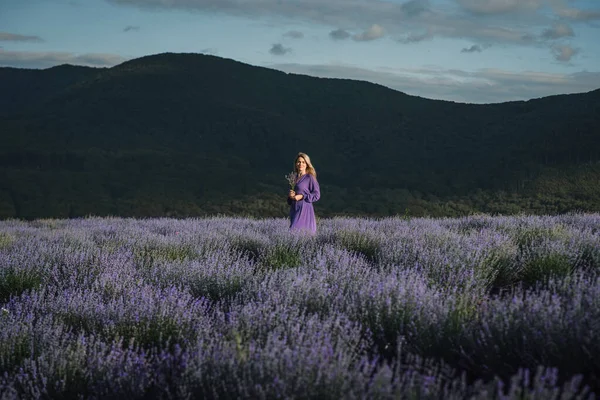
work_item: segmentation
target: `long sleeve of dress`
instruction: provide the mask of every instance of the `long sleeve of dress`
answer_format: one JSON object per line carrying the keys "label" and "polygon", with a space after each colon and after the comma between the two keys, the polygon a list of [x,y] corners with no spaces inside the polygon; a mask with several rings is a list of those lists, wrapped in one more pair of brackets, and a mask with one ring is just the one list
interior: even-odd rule
{"label": "long sleeve of dress", "polygon": [[310,176],[310,181],[308,185],[308,190],[303,191],[302,193],[304,197],[303,196],[303,201],[310,203],[317,202],[320,198],[320,187],[317,181],[314,177]]}

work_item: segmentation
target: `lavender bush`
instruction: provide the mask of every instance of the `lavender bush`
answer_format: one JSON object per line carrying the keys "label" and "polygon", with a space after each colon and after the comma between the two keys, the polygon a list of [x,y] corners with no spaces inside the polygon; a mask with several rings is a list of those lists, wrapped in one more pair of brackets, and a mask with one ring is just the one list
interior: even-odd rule
{"label": "lavender bush", "polygon": [[185,220],[100,218],[0,222],[0,399],[45,398],[227,398],[512,399],[593,399],[600,388],[600,214],[571,214],[559,216],[489,217],[480,215],[457,219],[362,219],[340,218],[321,220],[316,237],[290,233],[285,219],[206,218]]}

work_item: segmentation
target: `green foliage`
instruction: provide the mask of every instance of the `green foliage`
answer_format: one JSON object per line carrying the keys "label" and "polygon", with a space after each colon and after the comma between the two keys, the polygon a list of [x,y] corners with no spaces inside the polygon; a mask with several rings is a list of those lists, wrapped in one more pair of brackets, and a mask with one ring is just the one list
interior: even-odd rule
{"label": "green foliage", "polygon": [[533,226],[524,227],[518,231],[514,237],[516,243],[521,250],[534,247],[545,241],[554,241],[567,238],[568,236],[563,226],[558,224],[550,228],[545,228]]}
{"label": "green foliage", "polygon": [[240,278],[232,277],[225,278],[209,277],[202,277],[193,280],[187,283],[191,294],[197,298],[205,297],[211,300],[216,301],[230,299],[243,289],[243,283]]}
{"label": "green foliage", "polygon": [[11,318],[8,312],[3,311],[0,315],[0,324],[19,324],[19,330],[12,335],[8,336],[3,336],[0,342],[0,370],[5,371],[11,371],[15,368],[21,365],[22,361],[31,357],[33,349],[31,343],[33,339],[30,326],[17,322]]}
{"label": "green foliage", "polygon": [[182,261],[195,258],[197,254],[194,248],[190,245],[174,244],[169,244],[154,242],[149,242],[134,248],[133,252],[136,265],[143,269],[148,269],[154,266],[156,262],[173,261]]}
{"label": "green foliage", "polygon": [[57,219],[49,218],[42,218],[31,222],[31,226],[37,228],[42,228],[50,230],[54,230],[59,229],[64,222]]}
{"label": "green foliage", "polygon": [[415,306],[408,302],[399,305],[398,299],[391,299],[390,307],[380,307],[375,300],[366,304],[360,318],[360,322],[372,333],[377,351],[380,355],[394,356],[399,343],[398,341],[400,337],[410,330],[408,325],[417,323],[417,318]]}
{"label": "green foliage", "polygon": [[168,343],[179,343],[191,339],[191,329],[185,326],[181,326],[172,318],[167,315],[162,316],[154,316],[151,318],[144,318],[138,321],[121,321],[106,333],[107,338],[116,337],[122,337],[124,343],[133,343],[145,348],[160,347]]}
{"label": "green foliage", "polygon": [[87,375],[86,370],[88,359],[85,341],[76,340],[65,348],[60,350],[62,357],[56,359],[52,376],[47,377],[48,381],[55,383],[46,385],[48,398],[65,398],[63,399],[86,397],[91,394],[91,381],[93,377]]}
{"label": "green foliage", "polygon": [[600,271],[600,247],[599,247],[593,243],[586,243],[581,246],[580,255],[577,261],[577,266],[594,271],[595,270]]}
{"label": "green foliage", "polygon": [[380,248],[378,240],[375,238],[370,236],[366,233],[355,231],[342,230],[342,231],[336,233],[335,241],[344,248],[349,251],[363,255],[368,260],[372,262],[377,262],[379,258],[379,254]]}
{"label": "green foliage", "polygon": [[238,236],[230,239],[233,250],[241,253],[247,256],[251,259],[255,261],[259,259],[266,251],[266,245],[262,242],[254,237],[250,236]]}
{"label": "green foliage", "polygon": [[181,325],[167,315],[155,315],[151,318],[144,317],[133,320],[127,318],[113,323],[107,324],[90,315],[83,315],[76,312],[64,312],[55,314],[65,324],[70,327],[76,332],[87,334],[99,334],[106,340],[121,340],[124,346],[134,344],[149,349],[155,347],[159,347],[169,343],[180,343],[184,341],[192,339],[195,335],[189,326]]}
{"label": "green foliage", "polygon": [[410,221],[411,219],[410,211],[407,206],[407,208],[405,208],[404,212],[401,218],[406,221]]}
{"label": "green foliage", "polygon": [[471,299],[461,298],[455,306],[449,313],[444,327],[445,331],[449,336],[460,337],[461,332],[465,331],[465,325],[472,322],[477,317],[478,309],[478,304],[472,301]]}
{"label": "green foliage", "polygon": [[42,278],[38,272],[30,269],[15,269],[11,268],[0,273],[0,303],[4,303],[12,296],[18,296],[25,291],[28,290],[34,289],[40,286],[42,282]]}
{"label": "green foliage", "polygon": [[520,273],[521,269],[520,265],[511,254],[501,250],[499,251],[491,251],[490,253],[485,259],[480,267],[486,287],[492,291],[496,291],[502,289],[506,289],[518,282],[521,277]]}
{"label": "green foliage", "polygon": [[574,270],[574,266],[564,254],[550,253],[537,256],[532,259],[527,261],[521,273],[521,280],[527,285],[533,285],[538,282],[546,282],[550,278],[563,278],[571,274]]}
{"label": "green foliage", "polygon": [[[503,104],[476,105],[424,99],[365,82],[316,78],[282,73],[216,57],[196,54],[159,54],[101,70],[76,67],[40,71],[0,70],[0,132],[4,133],[0,159],[0,218],[72,218],[90,215],[147,217],[158,216],[183,217],[220,214],[268,217],[279,217],[287,214],[285,175],[296,150],[308,147],[318,171],[323,171],[323,196],[316,206],[318,215],[389,216],[460,216],[478,212],[497,214],[552,214],[578,210],[600,211],[600,149],[596,127],[600,125],[599,114],[590,104],[598,104],[600,91]],[[348,174],[346,166],[357,162],[363,166]]]}
{"label": "green foliage", "polygon": [[13,244],[15,240],[13,236],[9,234],[4,232],[0,232],[0,250],[7,248]]}
{"label": "green foliage", "polygon": [[293,268],[300,266],[302,260],[300,254],[300,248],[295,246],[295,243],[276,243],[276,244],[268,248],[260,263],[263,268],[267,270],[273,270]]}
{"label": "green foliage", "polygon": [[54,315],[66,325],[73,329],[74,332],[79,333],[86,333],[101,332],[104,327],[102,323],[95,318],[91,316],[87,315],[83,315],[79,313],[72,311],[64,311],[62,312],[58,312]]}
{"label": "green foliage", "polygon": [[236,351],[236,355],[239,362],[244,363],[248,361],[249,355],[249,347],[246,343],[247,339],[245,339],[243,335],[238,332],[232,331],[231,335],[234,339]]}

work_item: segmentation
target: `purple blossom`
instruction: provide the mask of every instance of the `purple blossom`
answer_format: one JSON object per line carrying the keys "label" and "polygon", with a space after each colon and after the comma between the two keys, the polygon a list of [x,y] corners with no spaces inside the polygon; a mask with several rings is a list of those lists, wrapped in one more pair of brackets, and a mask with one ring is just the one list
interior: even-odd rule
{"label": "purple blossom", "polygon": [[219,217],[189,220],[100,218],[0,222],[0,392],[3,398],[103,397],[216,398],[287,398],[301,395],[307,398],[507,398],[593,398],[600,389],[600,324],[600,215],[573,214],[564,216],[468,217],[455,219],[389,218],[378,220],[343,218],[321,220],[318,234],[313,237],[290,235],[286,219],[257,220]]}

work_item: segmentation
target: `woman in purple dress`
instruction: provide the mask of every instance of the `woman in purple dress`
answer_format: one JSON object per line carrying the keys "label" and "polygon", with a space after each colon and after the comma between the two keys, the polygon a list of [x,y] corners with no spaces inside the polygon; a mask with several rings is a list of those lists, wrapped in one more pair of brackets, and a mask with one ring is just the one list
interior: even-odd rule
{"label": "woman in purple dress", "polygon": [[320,188],[316,178],[316,172],[311,163],[309,156],[304,153],[298,153],[295,160],[295,170],[298,178],[294,187],[289,193],[287,201],[290,206],[290,229],[307,231],[312,233],[316,233],[316,224],[313,203],[320,199]]}

